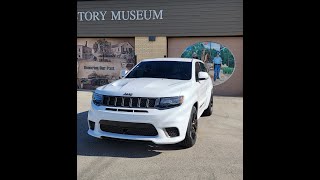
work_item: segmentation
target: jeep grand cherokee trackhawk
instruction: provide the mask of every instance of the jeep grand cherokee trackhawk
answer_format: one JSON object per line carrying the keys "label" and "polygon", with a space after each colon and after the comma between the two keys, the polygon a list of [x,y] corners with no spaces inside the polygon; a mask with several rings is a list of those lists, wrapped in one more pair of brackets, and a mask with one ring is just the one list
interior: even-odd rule
{"label": "jeep grand cherokee trackhawk", "polygon": [[184,147],[190,147],[194,145],[197,137],[198,119],[202,114],[209,116],[212,114],[213,97],[212,92],[213,87],[211,79],[203,62],[197,59],[179,58],[158,58],[144,60],[139,63],[121,79],[104,86],[99,87],[94,91],[90,109],[88,113],[88,134],[98,138],[108,137],[124,139],[151,141],[157,144],[171,144],[180,142]]}

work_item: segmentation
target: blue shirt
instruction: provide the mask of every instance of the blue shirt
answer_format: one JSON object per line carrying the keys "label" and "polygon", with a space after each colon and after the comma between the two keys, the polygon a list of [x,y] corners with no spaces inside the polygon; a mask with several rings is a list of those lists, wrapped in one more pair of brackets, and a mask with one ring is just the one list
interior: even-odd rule
{"label": "blue shirt", "polygon": [[213,62],[215,64],[222,64],[222,60],[221,57],[214,57]]}

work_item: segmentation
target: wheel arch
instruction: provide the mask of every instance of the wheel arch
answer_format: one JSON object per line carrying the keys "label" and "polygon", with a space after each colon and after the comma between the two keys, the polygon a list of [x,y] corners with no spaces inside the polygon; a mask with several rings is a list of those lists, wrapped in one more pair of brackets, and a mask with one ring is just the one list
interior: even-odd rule
{"label": "wheel arch", "polygon": [[198,109],[198,102],[197,101],[193,104],[193,108],[194,106],[196,108],[197,116],[199,114],[198,111],[199,107]]}

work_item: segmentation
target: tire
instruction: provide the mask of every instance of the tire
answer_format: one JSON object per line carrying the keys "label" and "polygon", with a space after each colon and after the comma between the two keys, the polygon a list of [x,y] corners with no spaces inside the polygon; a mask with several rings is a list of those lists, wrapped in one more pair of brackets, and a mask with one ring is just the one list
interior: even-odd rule
{"label": "tire", "polygon": [[209,104],[207,109],[203,112],[202,116],[208,116],[212,115],[213,109],[213,96],[211,93],[211,96]]}
{"label": "tire", "polygon": [[197,116],[197,111],[195,107],[193,106],[190,117],[185,138],[181,143],[182,146],[186,148],[188,148],[192,147],[195,143],[197,138],[197,133],[196,135],[198,125]]}

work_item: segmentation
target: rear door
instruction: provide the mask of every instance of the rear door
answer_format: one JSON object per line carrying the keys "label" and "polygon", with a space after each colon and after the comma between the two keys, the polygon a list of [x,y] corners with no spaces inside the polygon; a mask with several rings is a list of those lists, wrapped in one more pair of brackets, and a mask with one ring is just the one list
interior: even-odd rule
{"label": "rear door", "polygon": [[[209,102],[210,98],[206,98],[211,96],[211,81],[210,83],[211,79],[209,78],[205,80],[200,81],[202,82],[201,83],[203,90],[204,90],[202,95],[203,95],[206,101],[205,101],[205,105],[203,106],[208,107],[206,106]],[[208,72],[208,71],[204,64],[205,63],[199,62],[200,67],[200,71],[205,72],[209,73]]]}

